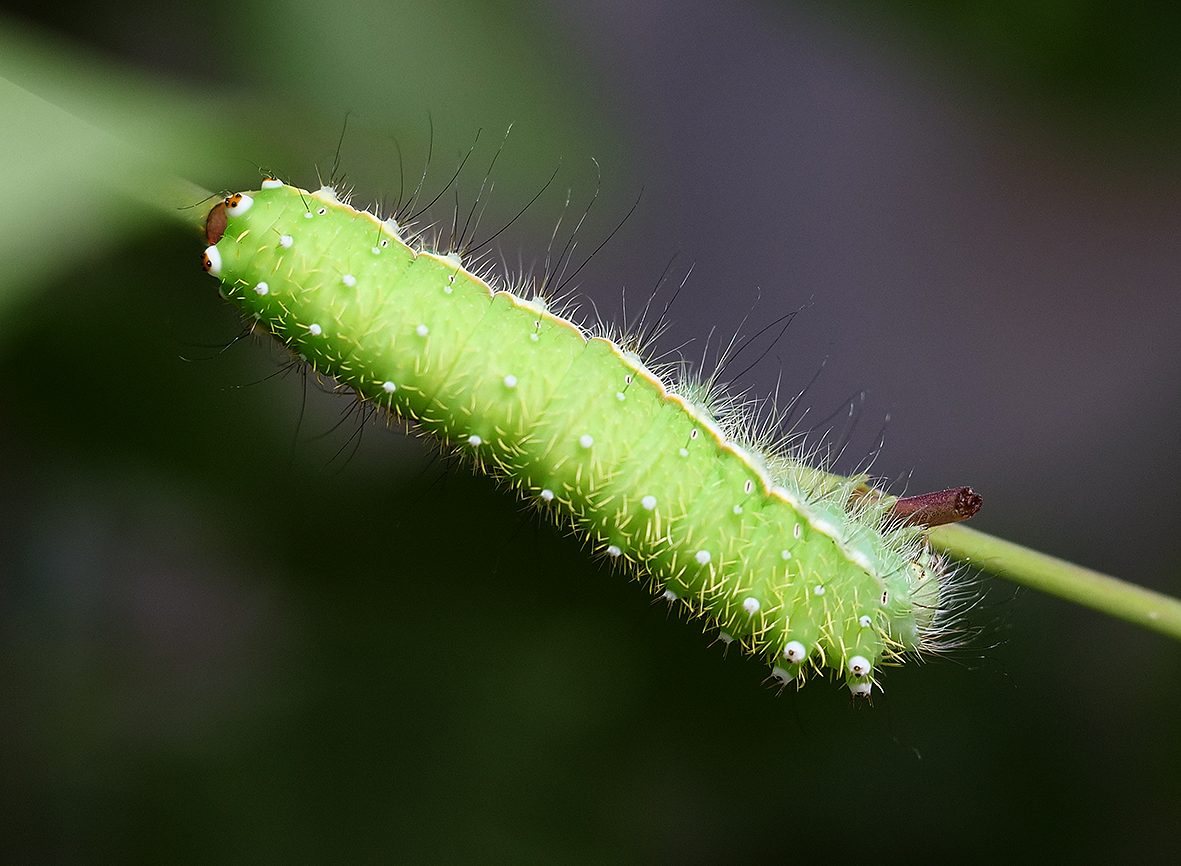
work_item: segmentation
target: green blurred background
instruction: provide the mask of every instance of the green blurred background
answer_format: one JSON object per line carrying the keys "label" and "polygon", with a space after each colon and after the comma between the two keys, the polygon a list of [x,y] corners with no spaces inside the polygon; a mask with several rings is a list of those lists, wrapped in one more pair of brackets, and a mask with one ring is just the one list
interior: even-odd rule
{"label": "green blurred background", "polygon": [[[287,860],[689,861],[836,859],[1165,859],[1181,807],[1177,645],[1089,612],[993,582],[974,619],[984,634],[955,658],[890,671],[874,708],[854,707],[836,685],[776,697],[758,666],[721,649],[482,482],[439,463],[427,443],[373,424],[349,461],[351,424],[328,434],[346,403],[309,386],[302,425],[299,377],[272,377],[283,356],[254,338],[220,352],[240,326],[197,265],[201,241],[127,193],[167,171],[213,190],[255,186],[259,165],[308,186],[331,164],[344,113],[352,111],[341,164],[362,200],[396,197],[399,172],[418,174],[434,127],[433,192],[480,128],[484,136],[457,190],[470,203],[503,130],[512,123],[484,226],[508,220],[560,163],[558,181],[499,243],[511,270],[540,256],[568,189],[583,203],[604,178],[581,245],[589,251],[645,189],[638,213],[581,275],[579,288],[607,320],[639,307],[671,254],[697,264],[660,345],[700,355],[706,332],[754,331],[785,311],[807,305],[783,341],[738,383],[758,394],[799,389],[828,361],[809,393],[808,428],[865,391],[842,467],[856,466],[891,415],[876,472],[913,490],[970,482],[987,497],[979,528],[1178,593],[1177,438],[1181,360],[1178,20],[1106,2],[944,3],[479,2],[223,3],[74,13],[8,0],[0,37],[0,152],[10,202],[0,215],[0,849],[7,862]],[[108,133],[144,152],[130,166]],[[434,213],[450,222],[451,192]]]}

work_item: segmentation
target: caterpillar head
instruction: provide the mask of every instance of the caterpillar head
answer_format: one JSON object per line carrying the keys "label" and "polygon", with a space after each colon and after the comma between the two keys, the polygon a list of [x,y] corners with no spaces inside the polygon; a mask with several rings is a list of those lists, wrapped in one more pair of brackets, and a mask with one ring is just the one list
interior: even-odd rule
{"label": "caterpillar head", "polygon": [[205,233],[207,246],[202,258],[202,266],[205,271],[215,276],[221,276],[221,256],[216,246],[224,236],[230,219],[244,214],[254,205],[254,199],[246,193],[237,192],[227,196],[213,207],[208,214],[205,223]]}

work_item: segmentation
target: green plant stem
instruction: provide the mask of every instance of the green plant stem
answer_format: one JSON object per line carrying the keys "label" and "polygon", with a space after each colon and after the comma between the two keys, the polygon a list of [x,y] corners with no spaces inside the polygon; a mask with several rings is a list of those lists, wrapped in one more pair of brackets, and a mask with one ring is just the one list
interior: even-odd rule
{"label": "green plant stem", "polygon": [[[154,183],[145,183],[135,188],[135,197],[144,204],[153,207],[188,229],[203,232],[206,217],[213,204],[213,194],[196,184],[184,179],[162,173],[153,178]],[[204,207],[195,204],[204,201],[209,201]]]}
{"label": "green plant stem", "polygon": [[962,560],[1005,579],[1076,603],[1181,640],[1181,600],[1124,581],[959,525],[949,525],[931,529],[928,534],[932,545],[958,560]]}

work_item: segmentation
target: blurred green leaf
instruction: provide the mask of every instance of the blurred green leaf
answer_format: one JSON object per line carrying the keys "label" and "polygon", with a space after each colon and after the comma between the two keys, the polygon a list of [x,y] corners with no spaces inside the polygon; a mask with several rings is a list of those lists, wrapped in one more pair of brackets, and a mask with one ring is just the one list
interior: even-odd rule
{"label": "blurred green leaf", "polygon": [[[0,252],[6,264],[0,279],[0,311],[38,289],[48,288],[56,277],[80,267],[133,232],[159,221],[159,211],[142,205],[144,197],[175,196],[177,207],[193,203],[197,188],[170,180],[168,171],[183,170],[209,148],[209,133],[179,119],[192,112],[188,98],[182,92],[160,92],[131,74],[88,59],[49,40],[39,39],[9,25],[0,27],[0,117],[0,149],[17,195],[16,205],[0,211]],[[75,280],[69,290],[79,291]]]}

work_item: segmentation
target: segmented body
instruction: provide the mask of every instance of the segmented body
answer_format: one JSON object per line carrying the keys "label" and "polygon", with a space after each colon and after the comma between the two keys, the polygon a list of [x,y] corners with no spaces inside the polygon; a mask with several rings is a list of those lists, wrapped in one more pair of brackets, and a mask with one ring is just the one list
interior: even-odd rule
{"label": "segmented body", "polygon": [[764,659],[784,684],[826,668],[843,678],[855,694],[869,694],[879,665],[921,646],[938,610],[942,565],[925,551],[921,528],[882,527],[886,512],[870,500],[851,497],[853,483],[839,484],[780,455],[763,454],[730,438],[709,408],[685,397],[612,340],[591,336],[538,301],[491,287],[453,257],[412,247],[395,223],[352,208],[326,188],[314,194],[268,179],[261,190],[228,197],[212,223],[226,228],[205,251],[205,268],[221,279],[223,294],[316,368],[356,391],[360,398],[417,424],[587,539],[593,548],[647,581],[652,590],[715,625],[723,638]]}

